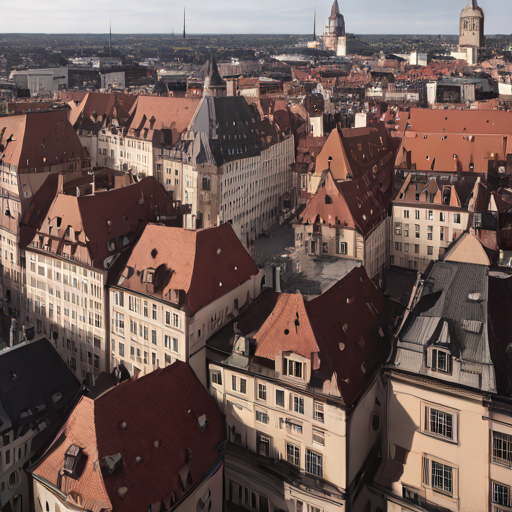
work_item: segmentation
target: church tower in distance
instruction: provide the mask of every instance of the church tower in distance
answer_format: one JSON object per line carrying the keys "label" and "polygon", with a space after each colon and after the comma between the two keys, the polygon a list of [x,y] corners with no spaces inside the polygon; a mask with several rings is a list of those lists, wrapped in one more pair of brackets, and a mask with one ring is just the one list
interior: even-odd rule
{"label": "church tower in distance", "polygon": [[339,9],[338,0],[334,0],[330,16],[327,22],[325,29],[323,41],[326,49],[336,52],[336,56],[346,56],[346,40],[345,23],[344,18]]}
{"label": "church tower in distance", "polygon": [[460,49],[467,48],[482,48],[484,45],[484,12],[478,5],[477,0],[469,0],[467,6],[462,10],[460,20],[460,32],[459,45]]}

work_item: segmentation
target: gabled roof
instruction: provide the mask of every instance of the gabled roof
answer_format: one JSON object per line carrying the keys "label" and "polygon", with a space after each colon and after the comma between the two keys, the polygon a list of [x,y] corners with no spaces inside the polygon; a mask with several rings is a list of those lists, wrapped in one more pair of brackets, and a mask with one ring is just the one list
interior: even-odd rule
{"label": "gabled roof", "polygon": [[[173,290],[185,292],[187,305],[194,312],[236,288],[242,283],[257,275],[258,271],[253,259],[241,243],[229,224],[223,224],[219,226],[200,230],[190,230],[153,224],[148,224],[130,255],[117,285],[141,293],[146,293],[164,299],[169,299],[169,293]],[[155,269],[154,285],[144,282],[144,270]]]}
{"label": "gabled roof", "polygon": [[[165,216],[174,211],[171,198],[160,183],[152,177],[147,177],[137,183],[121,188],[85,196],[76,197],[60,193],[56,196],[40,229],[34,238],[34,242],[42,246],[48,244],[50,252],[61,255],[68,254],[85,263],[90,264],[103,270],[105,259],[117,256],[123,250],[129,248],[147,222],[156,221],[158,216]],[[72,228],[72,233],[67,233],[68,227]],[[43,244],[39,244],[42,236]],[[114,244],[111,248],[109,240]]]}
{"label": "gabled roof", "polygon": [[[391,346],[392,334],[389,326],[391,322],[386,300],[368,277],[363,267],[357,267],[321,295],[307,302],[300,294],[280,294],[267,296],[267,301],[273,308],[254,335],[241,323],[242,332],[254,340],[256,346],[254,356],[260,360],[265,359],[273,361],[281,354],[291,352],[311,360],[312,369],[310,385],[325,393],[340,397],[347,406],[353,404],[361,394],[389,353]],[[252,304],[243,314],[250,319],[255,313]]]}
{"label": "gabled roof", "polygon": [[179,98],[148,96],[138,96],[136,101],[132,108],[131,112],[132,118],[129,125],[127,134],[130,136],[150,141],[164,145],[172,145],[179,141],[180,137],[187,128],[199,105],[200,99],[194,98]]}
{"label": "gabled roof", "polygon": [[45,167],[50,168],[55,165],[89,159],[72,126],[68,120],[66,110],[28,113],[21,115],[6,116],[0,118],[0,156],[4,163],[16,166],[17,172],[22,173],[26,172],[30,169]]}
{"label": "gabled roof", "polygon": [[[182,498],[178,479],[186,480],[186,475],[190,474],[192,487],[201,481],[220,459],[219,445],[225,438],[224,426],[217,406],[187,364],[178,361],[164,369],[159,369],[139,379],[126,381],[94,400],[84,397],[76,407],[55,442],[46,455],[33,469],[35,477],[51,484],[68,496],[67,504],[80,503],[82,508],[94,512],[108,511],[127,512],[146,510],[170,498],[173,493],[177,502]],[[76,478],[60,475],[66,451],[73,444],[85,452],[85,463]],[[105,466],[105,458],[119,455],[122,459],[121,468],[111,474]],[[202,431],[198,420],[204,415],[208,423]],[[123,489],[127,494],[121,496]]]}
{"label": "gabled roof", "polygon": [[315,194],[310,200],[302,214],[298,218],[298,222],[302,224],[312,224],[316,223],[356,229],[364,236],[368,234],[386,218],[387,210],[382,201],[382,195],[378,193],[379,187],[368,186],[363,179],[335,182],[330,171],[324,174],[323,184],[320,185]]}
{"label": "gabled roof", "polygon": [[88,92],[84,98],[76,108],[72,108],[72,112],[70,116],[70,121],[74,128],[89,131],[97,131],[107,126],[115,119],[122,125],[128,120],[133,105],[137,99],[137,96],[118,93],[110,93]]}
{"label": "gabled roof", "polygon": [[[35,425],[37,421],[54,412],[63,410],[70,404],[80,389],[80,384],[72,372],[49,341],[44,338],[33,342],[20,344],[0,351],[0,433],[12,428],[16,429],[21,426]],[[61,397],[57,401],[55,393],[60,393]]]}
{"label": "gabled roof", "polygon": [[473,235],[467,232],[458,238],[451,248],[446,252],[443,258],[444,261],[467,263],[490,266],[492,263],[480,241]]}

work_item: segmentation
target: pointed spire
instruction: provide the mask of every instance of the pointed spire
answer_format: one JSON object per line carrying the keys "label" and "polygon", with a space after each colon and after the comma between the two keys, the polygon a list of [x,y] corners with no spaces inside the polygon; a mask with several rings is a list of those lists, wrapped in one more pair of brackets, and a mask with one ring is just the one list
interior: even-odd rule
{"label": "pointed spire", "polygon": [[331,14],[330,18],[336,18],[340,16],[340,12],[338,2],[338,0],[334,0],[333,6],[332,7]]}
{"label": "pointed spire", "polygon": [[112,51],[112,33],[111,20],[110,20],[109,37],[109,48],[110,54]]}
{"label": "pointed spire", "polygon": [[314,26],[313,41],[316,41],[316,8],[315,6],[314,17]]}
{"label": "pointed spire", "polygon": [[186,39],[186,8],[184,8],[184,17],[183,34],[183,39]]}

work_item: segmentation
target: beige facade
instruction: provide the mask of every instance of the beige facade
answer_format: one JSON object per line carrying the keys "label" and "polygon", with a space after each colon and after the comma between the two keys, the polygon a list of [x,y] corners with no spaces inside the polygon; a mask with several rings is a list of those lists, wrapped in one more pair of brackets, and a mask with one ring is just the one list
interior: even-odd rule
{"label": "beige facade", "polygon": [[112,367],[116,367],[122,362],[132,375],[137,374],[144,375],[180,360],[190,364],[201,382],[206,386],[206,369],[205,350],[206,340],[238,313],[238,308],[245,304],[248,296],[252,301],[259,295],[264,271],[260,271],[257,277],[242,283],[239,287],[200,309],[191,316],[187,315],[186,311],[176,304],[149,295],[145,295],[118,287],[110,287],[110,317],[111,321],[110,338]]}
{"label": "beige facade", "polygon": [[393,223],[390,252],[392,265],[424,271],[430,262],[438,259],[444,254],[444,250],[459,236],[468,228],[469,214],[467,210],[444,207],[433,204],[403,204],[395,202],[393,206]]}
{"label": "beige facade", "polygon": [[26,270],[27,276],[27,308],[33,321],[36,334],[44,335],[54,342],[56,349],[81,382],[85,379],[93,380],[101,371],[109,371],[108,344],[106,333],[108,296],[104,297],[104,285],[106,273],[80,263],[29,247],[26,251],[27,266]]}
{"label": "beige facade", "polygon": [[[390,459],[404,463],[402,477],[391,487],[396,496],[410,496],[453,511],[478,512],[488,510],[494,512],[511,510],[512,464],[511,460],[512,434],[512,413],[489,408],[481,394],[449,386],[441,387],[418,377],[399,377],[391,379],[388,394],[388,454]],[[388,504],[389,511],[416,510],[401,504]]]}

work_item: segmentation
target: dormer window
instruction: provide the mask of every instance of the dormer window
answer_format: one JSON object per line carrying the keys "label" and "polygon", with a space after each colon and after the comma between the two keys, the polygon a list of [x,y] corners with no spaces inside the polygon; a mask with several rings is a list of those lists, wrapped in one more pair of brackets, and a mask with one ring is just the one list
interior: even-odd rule
{"label": "dormer window", "polygon": [[77,446],[73,444],[69,446],[69,447],[65,453],[63,470],[70,476],[76,476],[77,468],[80,458],[82,451],[82,449]]}
{"label": "dormer window", "polygon": [[452,373],[452,363],[451,354],[444,350],[434,349],[432,351],[432,362],[431,366],[432,370],[450,374]]}
{"label": "dormer window", "polygon": [[289,376],[303,379],[303,363],[301,362],[295,361],[288,358],[283,358],[283,374]]}
{"label": "dormer window", "polygon": [[108,248],[110,252],[111,252],[115,251],[116,247],[115,238],[111,238],[113,239],[108,240]]}
{"label": "dormer window", "polygon": [[152,284],[154,283],[155,271],[154,269],[148,269],[144,271],[143,280],[143,282],[148,284]]}

